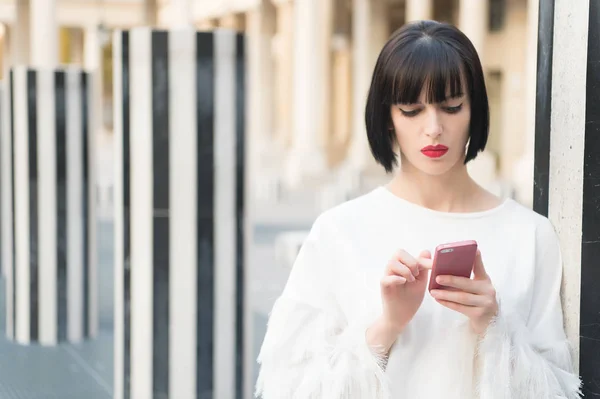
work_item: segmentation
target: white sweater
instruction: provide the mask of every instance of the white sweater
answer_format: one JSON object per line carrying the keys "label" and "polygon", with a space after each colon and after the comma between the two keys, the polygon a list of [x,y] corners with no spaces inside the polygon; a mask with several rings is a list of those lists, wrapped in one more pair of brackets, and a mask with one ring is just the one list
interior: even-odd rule
{"label": "white sweater", "polygon": [[[562,272],[561,256],[556,234],[548,220],[512,200],[507,200],[492,210],[473,213],[447,213],[430,210],[400,199],[381,186],[370,193],[325,212],[316,220],[306,241],[297,258],[284,291],[274,305],[259,358],[261,367],[255,394],[265,399],[435,399],[439,398],[522,399],[580,398],[580,380],[572,371],[570,347],[564,333],[560,291]],[[433,251],[438,244],[474,238],[478,242],[486,270],[497,292],[500,311],[481,341],[472,333],[466,316],[439,305],[427,292],[418,312],[396,341],[387,360],[378,358],[366,343],[365,331],[381,313],[380,280],[387,262],[398,249],[404,249],[415,256],[425,249]]]}

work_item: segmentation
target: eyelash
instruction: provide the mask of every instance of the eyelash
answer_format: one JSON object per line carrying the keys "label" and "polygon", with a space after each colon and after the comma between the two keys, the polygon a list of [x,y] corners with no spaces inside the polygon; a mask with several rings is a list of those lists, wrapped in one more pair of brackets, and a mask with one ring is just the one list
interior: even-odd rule
{"label": "eyelash", "polygon": [[[444,111],[450,114],[455,114],[459,112],[462,108],[462,104],[459,105],[454,107],[443,107]],[[412,117],[417,115],[420,111],[420,109],[415,110],[411,111],[405,111],[401,109],[399,109],[404,116],[408,117]]]}

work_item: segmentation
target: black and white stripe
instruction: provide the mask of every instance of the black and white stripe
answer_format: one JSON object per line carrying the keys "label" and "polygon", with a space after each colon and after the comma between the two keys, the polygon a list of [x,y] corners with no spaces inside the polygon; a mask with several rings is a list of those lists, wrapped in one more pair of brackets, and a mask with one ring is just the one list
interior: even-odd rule
{"label": "black and white stripe", "polygon": [[32,70],[22,66],[10,70],[8,82],[7,120],[3,124],[2,182],[4,262],[6,266],[7,324],[7,336],[22,344],[37,342],[43,345],[53,345],[63,341],[76,342],[95,335],[97,330],[97,314],[95,297],[95,258],[93,241],[95,237],[95,220],[92,191],[93,183],[89,109],[91,92],[88,85],[89,75],[81,70]]}
{"label": "black and white stripe", "polygon": [[563,291],[567,333],[577,349],[576,363],[584,384],[583,391],[585,397],[598,396],[600,392],[597,382],[600,377],[600,370],[597,366],[600,361],[600,314],[600,270],[598,264],[600,257],[600,216],[599,210],[600,188],[600,94],[600,6],[597,1],[540,0],[536,125],[534,210],[551,218],[560,237],[565,269]]}
{"label": "black and white stripe", "polygon": [[115,399],[176,398],[242,398],[244,349],[244,223],[244,39],[239,34],[227,31],[197,32],[188,29],[165,31],[138,28],[130,31],[118,32],[114,35],[115,151],[116,166],[115,189]]}

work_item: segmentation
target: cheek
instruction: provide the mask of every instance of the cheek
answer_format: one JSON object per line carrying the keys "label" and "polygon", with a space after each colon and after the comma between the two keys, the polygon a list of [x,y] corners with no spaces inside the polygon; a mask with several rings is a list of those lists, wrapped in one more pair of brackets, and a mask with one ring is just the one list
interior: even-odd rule
{"label": "cheek", "polygon": [[398,150],[404,148],[410,147],[412,142],[415,140],[410,133],[410,127],[406,126],[406,124],[395,124],[394,127],[395,131],[391,133],[395,134],[396,144]]}
{"label": "cheek", "polygon": [[457,139],[465,143],[465,145],[469,138],[470,122],[470,113],[465,113],[457,118],[455,122],[456,128],[454,132]]}

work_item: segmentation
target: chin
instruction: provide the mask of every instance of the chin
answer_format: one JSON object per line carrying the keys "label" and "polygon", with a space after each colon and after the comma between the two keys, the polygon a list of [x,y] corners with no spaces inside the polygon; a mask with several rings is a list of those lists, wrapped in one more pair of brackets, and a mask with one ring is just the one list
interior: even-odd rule
{"label": "chin", "polygon": [[448,173],[452,170],[452,166],[450,165],[445,165],[433,166],[433,167],[429,165],[430,166],[424,166],[418,169],[420,169],[422,173],[432,176],[442,176]]}
{"label": "chin", "polygon": [[431,176],[441,176],[449,173],[453,171],[457,167],[461,160],[453,161],[444,157],[437,159],[427,159],[423,161],[416,163],[411,164],[422,173]]}
{"label": "chin", "polygon": [[457,157],[456,154],[448,153],[442,157],[438,158],[429,158],[420,153],[419,153],[412,157],[401,156],[400,161],[400,166],[405,165],[406,171],[411,171],[420,173],[431,176],[442,176],[451,172],[464,165],[464,157]]}

